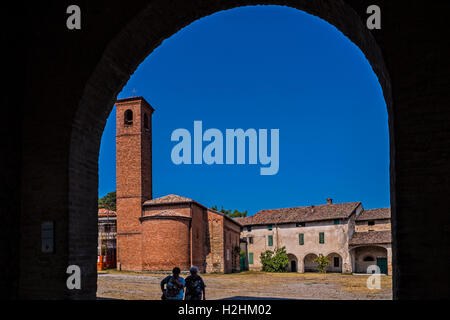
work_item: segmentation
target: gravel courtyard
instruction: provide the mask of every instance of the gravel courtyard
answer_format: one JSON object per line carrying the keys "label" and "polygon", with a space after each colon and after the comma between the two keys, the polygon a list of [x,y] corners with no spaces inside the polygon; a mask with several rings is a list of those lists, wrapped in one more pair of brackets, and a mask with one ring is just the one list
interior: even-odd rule
{"label": "gravel courtyard", "polygon": [[[381,290],[370,290],[366,288],[367,275],[359,275],[326,274],[308,273],[281,273],[243,272],[232,274],[206,274],[202,276],[207,287],[206,296],[208,300],[219,299],[262,299],[266,298],[275,299],[325,299],[330,300],[343,299],[347,300],[352,299],[372,300],[377,299],[392,299],[392,280],[390,276],[381,276]],[[111,271],[99,272],[98,281],[97,297],[101,299],[150,300],[159,300],[161,296],[160,282],[165,275],[159,274],[146,274]]]}

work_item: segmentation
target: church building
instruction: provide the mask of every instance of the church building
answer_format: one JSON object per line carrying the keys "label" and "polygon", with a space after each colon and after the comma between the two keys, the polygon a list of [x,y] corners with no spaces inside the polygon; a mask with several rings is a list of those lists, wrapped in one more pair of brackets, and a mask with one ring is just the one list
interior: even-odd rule
{"label": "church building", "polygon": [[152,192],[152,126],[151,121],[154,110],[143,97],[133,97],[117,100],[116,162],[117,196],[117,234],[116,238],[117,254],[117,269],[132,271],[171,271],[175,266],[187,271],[194,264],[202,272],[229,272],[240,271],[239,260],[240,223],[191,199],[176,195],[169,195],[153,199]]}

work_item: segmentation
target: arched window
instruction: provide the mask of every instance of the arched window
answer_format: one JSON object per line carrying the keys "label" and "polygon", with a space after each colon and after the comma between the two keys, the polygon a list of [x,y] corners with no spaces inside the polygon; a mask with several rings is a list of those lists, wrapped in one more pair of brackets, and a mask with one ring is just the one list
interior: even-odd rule
{"label": "arched window", "polygon": [[147,114],[145,112],[144,115],[144,127],[145,129],[149,129],[149,119]]}
{"label": "arched window", "polygon": [[371,256],[367,256],[362,260],[365,261],[375,261],[375,259]]}
{"label": "arched window", "polygon": [[129,109],[125,111],[124,116],[124,124],[127,125],[132,125],[133,123],[133,114],[132,110],[129,110]]}

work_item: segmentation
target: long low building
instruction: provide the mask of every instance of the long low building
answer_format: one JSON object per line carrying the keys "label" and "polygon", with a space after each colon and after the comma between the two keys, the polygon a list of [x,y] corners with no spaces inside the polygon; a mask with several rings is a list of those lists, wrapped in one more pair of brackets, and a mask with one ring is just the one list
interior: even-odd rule
{"label": "long low building", "polygon": [[262,266],[260,259],[261,253],[267,250],[272,250],[285,246],[289,259],[288,271],[296,272],[316,272],[318,268],[315,259],[321,254],[328,257],[330,262],[327,268],[327,272],[358,273],[367,273],[369,266],[375,265],[380,268],[381,273],[392,274],[391,226],[390,219],[390,208],[364,210],[361,202],[333,204],[332,199],[327,199],[327,204],[314,206],[296,207],[279,209],[263,210],[250,217],[240,218],[235,218],[243,227],[240,237],[245,240],[246,246],[248,266],[250,270],[261,270]]}

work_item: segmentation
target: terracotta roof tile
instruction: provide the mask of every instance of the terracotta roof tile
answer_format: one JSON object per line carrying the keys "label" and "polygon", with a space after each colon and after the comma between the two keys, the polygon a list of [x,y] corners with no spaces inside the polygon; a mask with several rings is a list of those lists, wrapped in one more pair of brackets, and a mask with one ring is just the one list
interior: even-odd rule
{"label": "terracotta roof tile", "polygon": [[208,208],[197,202],[196,201],[189,198],[184,197],[177,195],[171,194],[165,196],[145,201],[143,205],[146,206],[155,206],[167,204],[182,203],[193,203],[199,206],[216,214],[217,214],[221,215],[240,226],[241,226],[239,222],[234,220],[235,219],[231,218],[224,214],[210,208]]}
{"label": "terracotta roof tile", "polygon": [[149,200],[145,201],[144,204],[145,205],[163,204],[168,203],[187,202],[194,202],[194,200],[184,197],[177,195],[172,194]]}
{"label": "terracotta roof tile", "polygon": [[391,232],[389,231],[369,231],[367,232],[355,232],[352,237],[352,238],[349,243],[351,245],[372,244],[392,243],[391,236]]}
{"label": "terracotta roof tile", "polygon": [[98,216],[101,217],[115,217],[117,212],[113,211],[107,209],[102,208],[98,209]]}
{"label": "terracotta roof tile", "polygon": [[306,222],[337,219],[348,218],[361,203],[359,202],[355,202],[351,203],[343,203],[320,205],[316,206],[298,207],[279,209],[262,210],[252,216],[244,218],[234,218],[240,223],[245,226],[246,225],[282,224],[287,223]]}
{"label": "terracotta roof tile", "polygon": [[236,217],[231,219],[233,219],[233,220],[241,224],[245,223],[245,222],[247,218],[248,217]]}
{"label": "terracotta roof tile", "polygon": [[356,220],[359,221],[373,220],[382,219],[390,219],[391,217],[391,209],[389,208],[380,208],[376,209],[371,209],[365,210],[360,214]]}
{"label": "terracotta roof tile", "polygon": [[164,210],[162,211],[150,212],[150,214],[146,214],[145,217],[180,217],[191,218],[188,216],[184,215],[179,212],[172,210]]}

